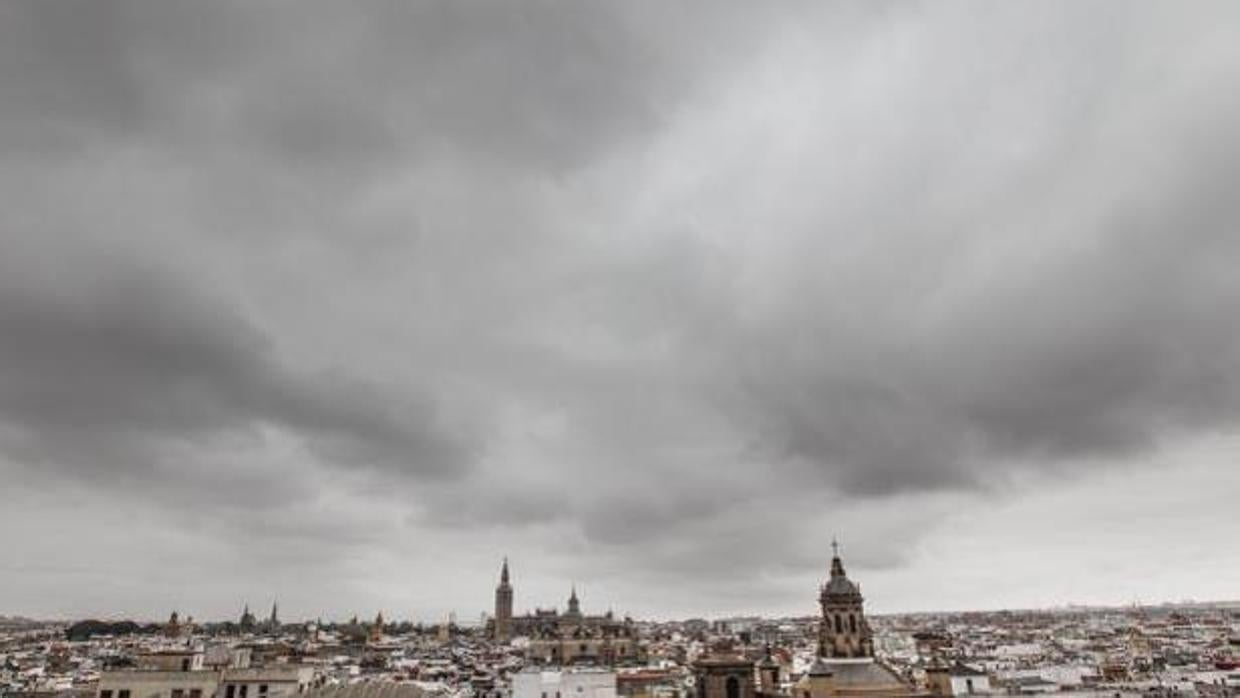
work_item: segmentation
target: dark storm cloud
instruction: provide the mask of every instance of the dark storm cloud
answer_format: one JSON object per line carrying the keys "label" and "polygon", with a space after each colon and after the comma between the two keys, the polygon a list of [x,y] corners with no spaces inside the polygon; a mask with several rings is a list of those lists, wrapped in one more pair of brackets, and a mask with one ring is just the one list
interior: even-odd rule
{"label": "dark storm cloud", "polygon": [[281,365],[265,335],[225,304],[196,293],[149,269],[74,256],[25,256],[14,246],[3,246],[6,253],[0,269],[0,418],[10,430],[4,445],[19,459],[53,466],[68,465],[110,480],[129,467],[151,471],[168,442],[189,441],[209,450],[217,437],[239,434],[257,438],[260,425],[293,431],[330,462],[387,468],[432,477],[455,474],[466,461],[463,446],[436,424],[433,407],[411,399],[397,399],[341,375],[299,373]]}
{"label": "dark storm cloud", "polygon": [[161,141],[164,148],[252,148],[268,156],[268,167],[290,168],[303,178],[319,168],[397,166],[416,159],[447,156],[561,172],[584,165],[619,143],[655,130],[695,76],[695,63],[725,58],[725,48],[682,36],[676,20],[692,19],[707,28],[724,28],[761,17],[728,9],[706,17],[681,7],[634,9],[600,2],[566,6],[550,3],[375,3],[363,8],[344,8],[329,2],[282,5],[113,2],[16,3],[3,8],[4,97],[18,130],[10,145],[20,148],[35,137],[58,136],[79,146],[99,137]]}
{"label": "dark storm cloud", "polygon": [[[1020,479],[1127,466],[1180,441],[1233,428],[1240,415],[1240,210],[1229,188],[1240,173],[1240,64],[1230,5],[1199,9],[1069,2],[995,6],[769,4],[701,7],[663,3],[135,3],[8,2],[0,13],[0,433],[3,456],[66,480],[89,478],[106,498],[158,493],[164,520],[206,525],[214,542],[301,569],[314,558],[283,546],[320,538],[357,555],[511,547],[513,553],[565,552],[564,572],[592,568],[629,581],[719,580],[712,592],[730,601],[820,567],[833,531],[855,546],[851,558],[873,570],[900,566],[960,499],[984,490],[1016,497]],[[201,500],[232,500],[227,524]],[[735,570],[728,550],[746,549],[753,563]],[[261,507],[279,493],[279,524]]]}
{"label": "dark storm cloud", "polygon": [[[1108,169],[1091,183],[1104,205],[1086,207],[1074,221],[1060,221],[1061,192],[1030,192],[1028,196],[1047,212],[1032,214],[1037,233],[1056,242],[999,253],[986,271],[970,267],[969,255],[990,245],[981,229],[968,247],[933,253],[920,269],[907,251],[883,249],[884,264],[907,270],[908,276],[883,289],[861,279],[812,284],[792,326],[761,326],[765,334],[745,356],[737,402],[775,443],[830,470],[846,490],[866,494],[979,484],[1008,464],[1045,469],[1079,458],[1118,458],[1144,451],[1179,433],[1231,428],[1240,416],[1240,326],[1227,320],[1240,306],[1238,206],[1227,185],[1240,173],[1240,137],[1225,131],[1212,139],[1188,126],[1199,121],[1207,129],[1240,116],[1240,100],[1221,96],[1204,115],[1175,115],[1187,127],[1159,154],[1138,177]],[[859,293],[873,324],[838,333],[832,326],[832,296],[856,298]],[[1103,157],[1125,163],[1129,156],[1119,149],[1070,157],[1054,164],[1069,179],[1076,168],[1091,173]],[[928,221],[915,199],[905,218],[892,220],[890,229],[912,238]]]}

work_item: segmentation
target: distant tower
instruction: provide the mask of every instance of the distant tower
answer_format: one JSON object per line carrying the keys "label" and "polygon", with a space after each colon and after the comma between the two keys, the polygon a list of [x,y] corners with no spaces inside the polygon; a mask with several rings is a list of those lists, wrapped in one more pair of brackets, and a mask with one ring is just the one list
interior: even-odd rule
{"label": "distant tower", "polygon": [[864,617],[863,602],[859,586],[848,579],[838,553],[838,543],[832,540],[833,554],[829,580],[821,589],[820,597],[821,613],[818,653],[820,657],[843,658],[860,658],[873,656],[872,632]]}
{"label": "distant tower", "polygon": [[495,609],[494,640],[498,642],[506,642],[511,639],[513,606],[513,590],[511,585],[507,558],[505,556],[501,571],[500,582],[495,591]]}
{"label": "distant tower", "polygon": [[756,698],[756,690],[754,678],[755,670],[754,662],[736,651],[730,643],[724,642],[698,657],[692,666],[696,698]]}
{"label": "distant tower", "polygon": [[573,584],[568,602],[566,615],[573,617],[580,617],[581,615],[579,600],[576,593],[575,584]]}
{"label": "distant tower", "polygon": [[780,665],[773,657],[770,644],[766,643],[764,657],[758,665],[759,685],[759,693],[763,695],[776,696],[780,690]]}
{"label": "distant tower", "polygon": [[271,629],[275,629],[279,627],[278,610],[277,602],[273,601],[270,617],[268,621],[268,624]]}
{"label": "distant tower", "polygon": [[379,611],[370,630],[370,635],[369,639],[372,645],[380,642],[383,636],[385,621],[381,610]]}
{"label": "distant tower", "polygon": [[179,618],[178,612],[174,610],[171,614],[169,619],[164,628],[165,637],[174,638],[181,636],[182,627]]}
{"label": "distant tower", "polygon": [[256,624],[256,618],[251,612],[247,603],[240,618],[238,625],[242,631],[252,631]]}

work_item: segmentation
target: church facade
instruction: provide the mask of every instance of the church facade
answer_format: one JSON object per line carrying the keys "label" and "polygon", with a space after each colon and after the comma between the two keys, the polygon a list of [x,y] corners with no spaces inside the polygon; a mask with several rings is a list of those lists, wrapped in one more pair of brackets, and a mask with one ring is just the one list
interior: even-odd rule
{"label": "church facade", "polygon": [[860,586],[848,578],[838,553],[838,543],[832,542],[833,554],[828,581],[821,587],[819,597],[821,615],[818,637],[818,656],[824,658],[873,658],[873,642],[872,631],[864,615],[864,600],[860,591]]}
{"label": "church facade", "polygon": [[560,665],[586,664],[607,666],[640,662],[644,660],[632,618],[617,619],[610,611],[602,615],[587,615],[582,613],[575,586],[571,592],[564,611],[539,609],[521,616],[513,616],[514,590],[507,560],[505,558],[495,593],[495,612],[489,628],[493,641],[505,643],[517,638],[525,638],[527,643],[526,658],[541,664]]}
{"label": "church facade", "polygon": [[828,579],[819,590],[820,613],[816,661],[794,684],[784,685],[779,681],[779,665],[772,660],[769,647],[764,659],[757,664],[728,646],[718,647],[694,663],[696,698],[909,698],[930,696],[929,692],[916,687],[897,672],[874,656],[873,632],[864,615],[864,602],[859,585],[847,577],[837,546],[833,541],[833,555]]}

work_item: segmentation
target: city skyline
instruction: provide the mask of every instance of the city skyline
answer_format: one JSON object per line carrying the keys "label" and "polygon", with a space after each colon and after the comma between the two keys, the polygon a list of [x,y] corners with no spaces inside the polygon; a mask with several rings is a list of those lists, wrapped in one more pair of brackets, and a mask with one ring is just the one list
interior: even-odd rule
{"label": "city skyline", "polygon": [[475,617],[488,607],[501,557],[515,561],[517,611],[561,601],[575,581],[586,606],[649,618],[811,614],[836,536],[874,614],[1236,598],[1239,587],[1240,305],[1240,5],[1093,2],[919,4],[579,2],[12,2],[0,3],[0,613],[44,617],[165,617],[170,610],[221,619],[276,596],[291,616]]}
{"label": "city skyline", "polygon": [[[1147,600],[1136,599],[1121,603],[1078,603],[1070,601],[1050,606],[1008,607],[926,608],[890,610],[884,613],[871,613],[876,616],[906,616],[967,613],[1018,612],[1066,612],[1100,610],[1168,609],[1177,608],[1240,607],[1240,599],[1225,598],[1207,599],[1181,598],[1177,599]],[[635,615],[627,611],[616,611],[616,603],[606,602],[602,607],[584,603],[586,613],[613,614],[618,618],[631,617],[635,620],[661,622],[682,621],[700,617],[710,620],[722,620],[740,618],[810,618],[816,616],[814,612],[765,613],[760,609],[742,612],[673,616]],[[419,613],[416,609],[403,615],[388,609],[377,610],[390,624],[407,622],[433,626],[446,621],[466,627],[476,627],[494,620],[495,614],[489,609],[476,610],[465,604],[466,612],[462,613],[455,608],[440,616]],[[239,613],[225,613],[217,617],[203,617],[175,607],[169,612],[200,623],[227,623],[270,607],[270,614],[261,616],[263,621],[276,618],[279,596],[272,596],[269,607],[242,600]],[[352,611],[342,616],[334,616],[304,610],[285,615],[285,608],[278,619],[282,623],[321,622],[331,624],[355,622],[368,623],[372,617],[365,611]],[[567,593],[560,599],[539,600],[526,606],[514,604],[513,611],[519,615],[550,611],[561,612],[578,594],[578,582],[570,582]],[[96,614],[90,618],[109,621],[126,620],[162,624],[167,620],[165,613],[147,617],[122,617],[115,614]],[[84,619],[88,616],[30,617],[31,621],[71,621]],[[0,613],[0,617],[19,618],[26,617],[19,613]],[[503,567],[509,567],[506,555],[503,559]]]}

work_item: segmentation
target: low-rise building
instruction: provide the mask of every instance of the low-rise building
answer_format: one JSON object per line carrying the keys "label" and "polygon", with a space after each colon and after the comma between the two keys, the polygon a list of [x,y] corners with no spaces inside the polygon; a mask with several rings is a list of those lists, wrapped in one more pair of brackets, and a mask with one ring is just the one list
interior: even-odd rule
{"label": "low-rise building", "polygon": [[616,672],[596,669],[574,669],[559,671],[547,671],[527,670],[515,674],[512,679],[512,698],[616,698]]}

